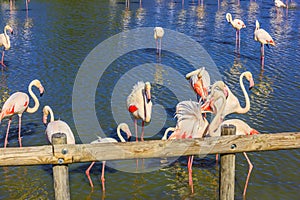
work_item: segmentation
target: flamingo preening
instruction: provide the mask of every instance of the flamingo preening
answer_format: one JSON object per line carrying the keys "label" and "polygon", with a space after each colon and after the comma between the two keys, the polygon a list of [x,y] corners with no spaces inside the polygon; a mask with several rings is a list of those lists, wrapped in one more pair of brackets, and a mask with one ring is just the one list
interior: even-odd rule
{"label": "flamingo preening", "polygon": [[156,42],[156,47],[158,56],[159,55],[161,55],[162,42],[162,38],[164,35],[164,29],[161,27],[155,27],[154,30],[154,38]]}
{"label": "flamingo preening", "polygon": [[34,101],[35,103],[34,107],[29,107],[29,97],[26,93],[20,92],[16,92],[11,95],[5,102],[2,108],[0,115],[0,124],[3,118],[9,118],[7,130],[4,144],[4,148],[6,148],[8,141],[8,136],[10,125],[12,120],[12,116],[16,114],[19,116],[19,129],[18,138],[20,147],[22,147],[21,136],[21,119],[22,115],[25,111],[29,113],[33,113],[37,111],[39,107],[39,102],[35,94],[33,93],[32,88],[34,86],[38,88],[41,96],[44,92],[44,89],[42,85],[39,80],[35,79],[29,84],[28,89],[30,95]]}
{"label": "flamingo preening", "polygon": [[256,27],[254,33],[254,37],[255,41],[257,41],[261,43],[261,66],[263,70],[264,68],[264,47],[265,43],[269,48],[269,45],[275,46],[275,42],[274,41],[268,32],[263,29],[260,28],[260,25],[257,19],[256,22]]}
{"label": "flamingo preening", "polygon": [[138,141],[138,131],[137,120],[140,119],[142,120],[142,128],[141,141],[144,141],[144,122],[150,122],[151,118],[152,107],[151,94],[151,85],[149,81],[145,83],[141,81],[138,82],[138,83],[134,85],[132,91],[128,97],[127,100],[127,107],[129,112],[133,115],[135,128],[136,141]]}
{"label": "flamingo preening", "polygon": [[208,89],[210,85],[210,78],[209,74],[205,69],[204,67],[203,67],[186,74],[186,79],[190,81],[190,84],[193,89],[197,95],[197,97],[199,97],[204,101],[205,101],[208,95]]}
{"label": "flamingo preening", "polygon": [[[75,144],[75,140],[74,135],[72,131],[66,122],[59,120],[54,120],[54,115],[52,110],[51,107],[46,105],[43,109],[43,123],[48,126],[47,127],[45,132],[47,136],[49,142],[52,144],[52,135],[56,133],[62,133],[66,134],[67,140],[67,144]],[[47,118],[50,113],[50,121],[47,125]]]}
{"label": "flamingo preening", "polygon": [[[127,140],[129,141],[131,137],[131,133],[129,128],[127,124],[125,123],[120,123],[117,128],[117,134],[121,142],[126,142],[126,141],[121,134],[121,130],[125,132],[127,135]],[[100,143],[114,143],[118,142],[116,139],[108,137],[107,138],[103,138],[99,137],[98,139],[92,142],[91,143],[91,144]],[[102,173],[101,177],[102,183],[102,190],[105,191],[105,179],[104,175],[105,171],[105,165],[106,161],[102,161]],[[93,166],[95,163],[96,162],[92,162],[91,164],[85,172],[89,180],[90,184],[90,185],[93,189],[94,186],[90,176],[90,171]]]}
{"label": "flamingo preening", "polygon": [[240,42],[240,31],[242,28],[246,28],[246,27],[245,23],[241,20],[240,19],[236,19],[232,20],[232,15],[230,13],[226,13],[226,18],[227,22],[231,24],[234,29],[235,27],[236,31],[236,44],[239,44]]}
{"label": "flamingo preening", "polygon": [[9,50],[11,46],[10,43],[10,38],[7,34],[7,31],[10,31],[11,34],[13,34],[13,29],[8,25],[7,24],[4,28],[4,33],[0,34],[0,47],[4,47],[2,52],[2,56],[0,64],[5,67],[6,67],[4,63],[4,54],[5,50]]}

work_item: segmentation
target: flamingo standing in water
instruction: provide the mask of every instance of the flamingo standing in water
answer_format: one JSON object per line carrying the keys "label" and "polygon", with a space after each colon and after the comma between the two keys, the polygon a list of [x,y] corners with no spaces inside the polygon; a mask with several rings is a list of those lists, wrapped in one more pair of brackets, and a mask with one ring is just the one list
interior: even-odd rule
{"label": "flamingo standing in water", "polygon": [[157,52],[160,56],[161,54],[162,38],[164,35],[164,29],[161,27],[155,27],[154,30],[154,38],[156,42],[156,46]]}
{"label": "flamingo standing in water", "polygon": [[269,48],[269,45],[275,46],[275,42],[274,41],[268,32],[263,29],[260,28],[260,25],[257,19],[256,22],[256,27],[254,33],[254,37],[255,41],[257,41],[261,43],[261,66],[263,70],[264,68],[264,47],[265,43]]}
{"label": "flamingo standing in water", "polygon": [[149,81],[145,83],[141,81],[140,81],[136,84],[135,84],[131,93],[128,97],[127,100],[127,107],[129,112],[133,115],[135,128],[136,140],[138,143],[138,133],[137,120],[140,119],[142,120],[142,130],[141,141],[144,141],[144,122],[150,122],[151,118],[152,107],[151,94],[151,85]]}
{"label": "flamingo standing in water", "polygon": [[29,113],[33,113],[37,111],[39,107],[39,102],[36,96],[33,92],[32,90],[32,86],[34,86],[38,88],[40,92],[40,97],[44,93],[44,89],[42,85],[39,80],[35,79],[29,84],[28,89],[29,93],[33,100],[34,100],[35,104],[32,108],[28,107],[29,103],[29,97],[26,93],[20,92],[16,92],[11,95],[6,101],[3,106],[0,115],[0,124],[3,118],[9,118],[7,130],[4,144],[4,148],[6,148],[8,141],[8,136],[10,125],[12,120],[12,116],[16,114],[19,116],[19,129],[18,138],[20,147],[22,147],[21,136],[21,119],[22,115],[25,111]]}
{"label": "flamingo standing in water", "polygon": [[227,22],[231,24],[234,29],[235,27],[236,31],[236,44],[239,44],[240,42],[240,31],[242,28],[246,28],[246,27],[245,23],[241,20],[240,19],[236,19],[232,20],[232,16],[229,12],[228,14],[227,12],[226,17]]}
{"label": "flamingo standing in water", "polygon": [[5,67],[6,67],[4,63],[4,54],[5,50],[9,50],[11,46],[10,45],[10,38],[7,34],[7,30],[10,31],[11,34],[13,34],[13,29],[8,25],[7,24],[4,28],[4,33],[0,34],[0,48],[1,46],[5,47],[3,49],[2,56],[0,64]]}
{"label": "flamingo standing in water", "polygon": [[[59,120],[54,120],[54,115],[52,110],[50,106],[44,106],[43,111],[43,123],[48,126],[47,127],[45,132],[47,136],[49,142],[52,144],[52,135],[56,133],[62,133],[66,134],[67,138],[67,144],[75,144],[75,140],[74,135],[72,131],[66,122]],[[47,118],[50,113],[50,121],[47,125]]]}
{"label": "flamingo standing in water", "polygon": [[[221,126],[217,126],[216,126],[212,129],[216,129],[216,131],[210,133],[206,136],[213,136],[211,137],[217,136],[221,136],[221,127],[223,125],[234,125],[236,128],[236,135],[251,135],[258,134],[260,133],[256,130],[252,128],[246,123],[243,121],[239,119],[231,119],[223,122],[222,122]],[[247,176],[244,188],[243,195],[244,197],[246,194],[246,192],[249,180],[253,167],[252,163],[251,162],[246,153],[247,152],[243,152],[244,155],[249,165],[248,173]]]}
{"label": "flamingo standing in water", "polygon": [[209,74],[205,69],[203,66],[202,68],[195,70],[187,74],[186,75],[186,79],[190,81],[190,84],[193,89],[197,95],[197,99],[199,97],[204,101],[205,101],[208,95],[208,89],[210,85],[210,78]]}
{"label": "flamingo standing in water", "polygon": [[[129,128],[127,124],[126,123],[122,123],[118,125],[117,130],[117,134],[121,142],[126,142],[126,141],[121,134],[121,130],[125,132],[127,135],[127,140],[129,141],[131,137],[131,133]],[[91,143],[91,144],[100,143],[114,143],[118,142],[116,139],[108,137],[107,138],[103,138],[99,137],[98,139],[92,142]],[[105,179],[104,175],[105,171],[105,165],[106,161],[102,161],[102,173],[101,177],[102,183],[102,190],[105,191]],[[91,164],[85,172],[89,180],[90,184],[90,185],[93,189],[94,186],[90,176],[90,171],[93,166],[95,163],[96,162],[92,162]]]}

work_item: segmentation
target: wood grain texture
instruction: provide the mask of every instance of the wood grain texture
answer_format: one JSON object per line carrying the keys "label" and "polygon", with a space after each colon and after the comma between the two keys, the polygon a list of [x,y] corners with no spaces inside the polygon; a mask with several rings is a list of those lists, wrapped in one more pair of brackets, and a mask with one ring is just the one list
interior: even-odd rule
{"label": "wood grain texture", "polygon": [[214,154],[218,153],[222,154],[227,153],[235,153],[259,151],[280,150],[293,149],[300,148],[300,132],[288,132],[284,133],[251,135],[245,136],[239,135],[194,139],[174,140],[168,141],[154,140],[142,142],[117,143],[111,144],[101,144],[53,145],[32,147],[12,148],[0,148],[0,166],[25,165],[56,164],[59,158],[63,158],[65,164],[80,162],[86,162],[106,160],[115,160],[141,158],[150,158],[173,157],[191,155],[199,155]]}

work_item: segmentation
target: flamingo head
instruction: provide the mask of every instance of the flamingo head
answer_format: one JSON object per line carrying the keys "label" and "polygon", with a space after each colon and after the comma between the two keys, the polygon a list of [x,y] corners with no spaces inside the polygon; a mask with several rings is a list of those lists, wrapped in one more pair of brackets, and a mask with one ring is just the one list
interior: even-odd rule
{"label": "flamingo head", "polygon": [[12,26],[6,25],[4,29],[10,31],[11,34],[13,34],[13,29],[10,27]]}
{"label": "flamingo head", "polygon": [[147,102],[150,102],[151,100],[151,86],[150,82],[146,82],[145,85],[145,92],[147,100]]}
{"label": "flamingo head", "polygon": [[127,136],[127,140],[130,141],[132,135],[128,125],[125,123],[121,123],[120,125],[120,129],[125,132]]}
{"label": "flamingo head", "polygon": [[47,106],[44,106],[43,111],[43,117],[42,121],[43,119],[43,123],[46,127],[47,123],[47,118],[49,114],[49,108],[51,107]]}
{"label": "flamingo head", "polygon": [[226,13],[226,19],[229,24],[232,20],[232,15],[230,13]]}
{"label": "flamingo head", "polygon": [[29,87],[29,88],[33,85],[37,87],[38,88],[40,92],[40,96],[42,96],[44,92],[44,88],[41,83],[38,79],[33,80],[30,84]]}
{"label": "flamingo head", "polygon": [[246,73],[245,71],[245,76],[246,78],[249,82],[249,90],[251,90],[252,89],[254,85],[254,81],[252,75],[252,73],[248,71]]}

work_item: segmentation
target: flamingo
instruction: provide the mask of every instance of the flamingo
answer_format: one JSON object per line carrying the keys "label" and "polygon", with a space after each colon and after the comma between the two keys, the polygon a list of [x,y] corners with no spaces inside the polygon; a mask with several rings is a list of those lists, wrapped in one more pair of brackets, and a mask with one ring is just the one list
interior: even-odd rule
{"label": "flamingo", "polygon": [[164,29],[161,27],[155,27],[154,30],[154,38],[156,42],[157,53],[160,55],[161,55],[161,46],[162,40],[161,42],[163,35],[164,37]]}
{"label": "flamingo", "polygon": [[210,78],[209,74],[205,69],[204,67],[203,67],[186,74],[186,79],[190,81],[190,84],[193,89],[197,95],[197,97],[200,96],[203,101],[205,101],[208,95],[208,89],[210,85]]}
{"label": "flamingo", "polygon": [[4,48],[3,47],[2,58],[0,64],[5,67],[6,67],[4,63],[4,54],[5,50],[9,50],[11,46],[10,43],[10,38],[7,34],[7,30],[10,31],[11,34],[13,34],[13,29],[8,25],[7,24],[4,28],[4,33],[0,34],[0,47],[3,46]]}
{"label": "flamingo", "polygon": [[4,144],[4,148],[6,148],[8,141],[8,136],[9,130],[13,115],[18,114],[19,118],[19,129],[18,138],[20,147],[22,147],[21,136],[21,119],[22,115],[25,111],[29,113],[33,113],[37,111],[39,107],[39,102],[36,96],[33,92],[32,90],[32,86],[34,86],[38,88],[40,92],[40,97],[44,93],[44,89],[40,81],[36,79],[29,84],[28,89],[30,95],[34,101],[35,103],[34,107],[29,107],[29,97],[26,93],[20,92],[16,92],[11,95],[6,101],[3,106],[0,115],[0,124],[3,118],[9,118],[7,130]]}
{"label": "flamingo", "polygon": [[263,29],[260,29],[260,25],[257,19],[256,21],[256,27],[254,33],[254,37],[255,41],[257,41],[261,43],[261,56],[262,70],[264,67],[264,47],[265,43],[269,48],[269,45],[275,46],[275,43],[271,36],[270,36],[268,32]]}
{"label": "flamingo", "polygon": [[[129,128],[127,124],[125,123],[120,123],[117,128],[117,134],[121,142],[126,142],[126,141],[121,134],[121,130],[125,132],[127,135],[127,140],[129,141],[131,137],[131,133]],[[91,144],[100,143],[114,143],[118,142],[116,139],[108,137],[106,138],[102,138],[100,137],[96,140],[91,142]],[[102,173],[101,177],[102,183],[102,190],[105,191],[105,179],[104,175],[105,169],[105,165],[106,161],[102,161]],[[85,172],[89,180],[90,184],[90,185],[93,189],[94,186],[90,176],[90,171],[93,166],[95,163],[96,162],[92,162],[91,164]]]}
{"label": "flamingo", "polygon": [[234,29],[235,27],[236,31],[236,41],[240,41],[240,31],[242,28],[246,28],[246,26],[242,20],[238,19],[236,19],[232,20],[232,15],[230,13],[226,13],[226,16],[227,22],[231,24]]}
{"label": "flamingo", "polygon": [[223,112],[223,116],[230,115],[228,114],[235,113],[242,114],[247,113],[250,109],[250,101],[249,96],[246,90],[243,81],[244,76],[249,83],[249,90],[251,90],[252,89],[254,85],[254,81],[252,75],[252,73],[248,71],[241,73],[239,80],[240,86],[244,95],[245,99],[245,108],[241,107],[240,103],[238,99],[231,91],[227,86],[228,95],[225,108]]}
{"label": "flamingo", "polygon": [[[211,132],[207,135],[213,137],[217,136],[221,136],[221,127],[223,125],[228,125],[230,124],[235,126],[236,128],[236,135],[251,135],[258,134],[260,133],[256,130],[252,128],[246,123],[243,121],[239,119],[232,119],[222,122],[222,123],[220,127],[219,125],[216,131],[212,132]],[[251,172],[252,172],[253,166],[251,162],[246,153],[247,152],[243,152],[243,154],[245,157],[249,165],[248,173],[247,176],[244,188],[243,195],[244,196],[245,196]]]}
{"label": "flamingo", "polygon": [[[49,142],[52,144],[52,135],[56,133],[65,133],[67,137],[67,144],[75,144],[75,140],[74,135],[72,131],[66,122],[59,120],[55,120],[54,122],[54,115],[52,110],[50,106],[46,105],[43,109],[43,123],[48,126],[47,127],[45,132],[47,136]],[[50,113],[50,121],[47,125],[47,118]]]}
{"label": "flamingo", "polygon": [[133,87],[132,91],[130,94],[127,99],[127,107],[129,112],[133,115],[134,119],[135,130],[136,140],[138,143],[138,133],[137,120],[140,119],[142,120],[142,130],[141,141],[144,141],[144,122],[148,123],[151,119],[152,106],[151,95],[151,85],[149,81],[145,83],[141,81],[137,82]]}

